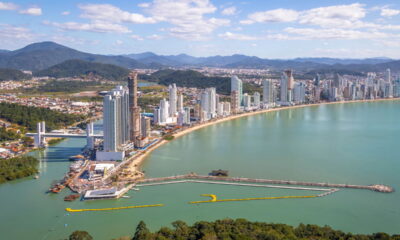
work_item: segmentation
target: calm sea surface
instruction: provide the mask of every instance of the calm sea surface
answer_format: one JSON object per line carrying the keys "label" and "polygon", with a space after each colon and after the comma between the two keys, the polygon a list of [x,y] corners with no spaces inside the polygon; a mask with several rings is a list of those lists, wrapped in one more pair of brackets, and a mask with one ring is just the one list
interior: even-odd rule
{"label": "calm sea surface", "polygon": [[[313,199],[268,200],[190,205],[188,201],[205,200],[200,194],[215,194],[220,198],[237,198],[318,194],[311,191],[275,189],[190,183],[143,187],[138,191],[129,191],[130,199],[91,201],[66,203],[62,200],[69,192],[65,191],[58,195],[45,194],[51,183],[64,175],[69,166],[68,157],[78,153],[86,140],[67,140],[42,152],[31,153],[40,158],[40,179],[28,178],[0,185],[0,239],[63,239],[75,230],[86,230],[97,240],[109,239],[133,234],[137,223],[143,219],[153,231],[178,219],[191,223],[201,220],[212,220],[224,218],[245,218],[250,220],[281,223],[296,225],[302,222],[321,225],[329,225],[334,228],[357,233],[369,233],[381,231],[391,233],[400,233],[400,101],[383,102],[328,105],[267,113],[218,124],[189,134],[159,148],[148,157],[143,167],[148,177],[167,176],[192,172],[206,174],[214,169],[226,169],[233,176],[359,184],[387,184],[398,190],[390,195],[366,190],[342,190],[326,197]],[[97,208],[152,204],[164,203],[164,207],[99,212],[65,213],[64,208]]]}

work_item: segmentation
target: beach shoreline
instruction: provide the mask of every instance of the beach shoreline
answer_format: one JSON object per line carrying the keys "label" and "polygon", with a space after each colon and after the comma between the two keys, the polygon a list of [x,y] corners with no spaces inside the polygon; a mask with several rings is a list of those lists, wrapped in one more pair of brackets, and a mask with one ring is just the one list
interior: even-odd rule
{"label": "beach shoreline", "polygon": [[265,113],[281,111],[282,110],[288,110],[309,107],[314,107],[326,105],[340,104],[357,103],[377,102],[386,101],[399,101],[400,98],[389,98],[387,99],[382,99],[360,100],[343,101],[331,102],[325,102],[299,105],[280,107],[260,110],[251,112],[247,112],[234,115],[218,119],[213,120],[193,126],[173,134],[174,139],[170,140],[165,140],[163,139],[147,149],[147,150],[138,156],[134,157],[133,161],[128,165],[133,165],[136,169],[140,168],[144,161],[149,155],[152,152],[167,143],[173,141],[178,138],[203,128],[217,124],[241,118]]}

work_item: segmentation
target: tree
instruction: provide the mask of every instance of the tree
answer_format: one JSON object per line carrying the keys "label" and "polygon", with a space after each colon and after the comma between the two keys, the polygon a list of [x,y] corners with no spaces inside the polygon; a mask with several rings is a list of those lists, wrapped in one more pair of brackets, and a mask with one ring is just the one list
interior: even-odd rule
{"label": "tree", "polygon": [[69,240],[93,240],[93,238],[88,232],[84,231],[75,231],[69,236]]}
{"label": "tree", "polygon": [[150,239],[151,235],[151,234],[146,225],[143,221],[140,221],[136,229],[136,231],[134,237],[133,236],[132,240],[146,240]]}

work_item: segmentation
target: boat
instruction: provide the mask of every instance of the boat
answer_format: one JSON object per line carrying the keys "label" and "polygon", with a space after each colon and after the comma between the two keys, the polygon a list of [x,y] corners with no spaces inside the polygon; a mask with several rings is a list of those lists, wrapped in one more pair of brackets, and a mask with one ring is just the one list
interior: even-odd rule
{"label": "boat", "polygon": [[63,189],[65,188],[65,185],[61,184],[56,184],[56,185],[48,190],[53,193],[58,193]]}
{"label": "boat", "polygon": [[209,176],[226,177],[228,176],[228,172],[227,170],[223,170],[219,169],[220,170],[211,170],[213,171],[209,173]]}
{"label": "boat", "polygon": [[76,161],[83,160],[86,158],[84,156],[79,154],[80,155],[76,155],[69,157],[70,162],[71,161]]}
{"label": "boat", "polygon": [[80,194],[73,194],[66,196],[64,199],[64,201],[73,201],[80,197]]}
{"label": "boat", "polygon": [[39,179],[39,175],[36,175],[35,174],[34,179]]}

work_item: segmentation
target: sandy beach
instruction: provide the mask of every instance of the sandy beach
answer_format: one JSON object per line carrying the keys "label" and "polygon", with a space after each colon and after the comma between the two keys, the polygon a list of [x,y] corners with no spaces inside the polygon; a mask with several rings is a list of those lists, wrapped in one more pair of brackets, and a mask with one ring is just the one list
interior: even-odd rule
{"label": "sandy beach", "polygon": [[[213,120],[190,127],[178,132],[173,134],[174,138],[172,141],[175,139],[200,129],[216,124],[244,117],[252,116],[254,115],[285,110],[301,108],[310,107],[314,107],[324,105],[338,104],[359,103],[371,102],[388,101],[399,101],[400,98],[391,98],[389,99],[360,100],[345,101],[335,102],[326,102],[310,104],[299,105],[273,108],[269,109],[264,109],[252,112],[247,112],[234,115],[223,118]],[[144,152],[139,155],[134,157],[133,161],[129,165],[131,169],[134,168],[136,169],[140,167],[148,155],[153,151],[159,147],[171,141],[162,140],[150,147]]]}

